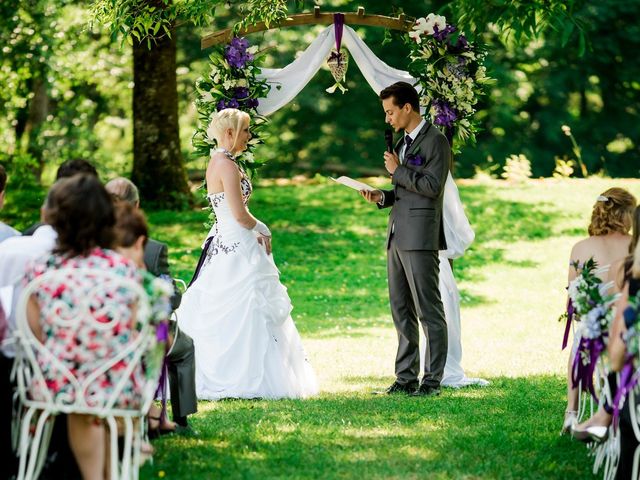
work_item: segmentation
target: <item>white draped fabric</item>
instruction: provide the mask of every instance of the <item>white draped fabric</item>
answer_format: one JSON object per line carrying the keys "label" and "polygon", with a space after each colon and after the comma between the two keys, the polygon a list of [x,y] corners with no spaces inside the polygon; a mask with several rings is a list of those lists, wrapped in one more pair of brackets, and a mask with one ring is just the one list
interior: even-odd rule
{"label": "white draped fabric", "polygon": [[[467,378],[461,366],[462,355],[459,298],[459,292],[448,259],[461,257],[474,239],[474,233],[464,212],[457,188],[450,173],[446,181],[443,206],[444,226],[448,249],[440,252],[440,287],[448,328],[448,355],[442,385],[458,387],[474,384],[487,384],[485,380]],[[259,78],[266,80],[272,87],[267,97],[260,99],[259,114],[270,115],[293,100],[317,72],[335,46],[335,27],[331,25],[322,31],[301,55],[290,64],[281,69],[263,69]],[[343,30],[342,45],[348,49],[363,75],[377,95],[383,88],[399,81],[415,84],[416,80],[407,72],[391,67],[379,59],[359,37],[353,29],[345,25]],[[424,363],[426,341],[423,336],[421,343],[421,369]]]}

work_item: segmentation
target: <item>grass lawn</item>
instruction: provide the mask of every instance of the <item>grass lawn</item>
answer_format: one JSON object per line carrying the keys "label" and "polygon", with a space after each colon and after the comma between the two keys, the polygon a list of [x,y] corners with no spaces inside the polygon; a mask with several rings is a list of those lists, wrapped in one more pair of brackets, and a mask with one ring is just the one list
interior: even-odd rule
{"label": "grass lawn", "polygon": [[[155,462],[142,468],[142,479],[291,478],[591,478],[592,459],[582,444],[558,436],[564,410],[566,354],[560,351],[563,326],[556,320],[564,307],[569,252],[574,242],[586,234],[591,208],[598,194],[612,186],[626,187],[640,199],[640,180],[596,179],[583,180],[534,180],[523,184],[459,182],[461,195],[477,239],[465,256],[453,263],[462,298],[463,365],[468,375],[486,378],[492,382],[487,388],[445,389],[438,398],[379,397],[370,393],[393,382],[393,363],[396,341],[388,306],[384,242],[387,214],[365,203],[352,191],[320,180],[301,182],[261,182],[252,198],[251,211],[274,231],[274,255],[294,305],[294,318],[321,383],[321,395],[311,400],[202,402],[190,422],[199,435],[165,437],[155,442]],[[173,274],[189,281],[205,231],[206,211],[180,212],[148,212],[154,238],[170,243]],[[8,215],[21,219],[9,196]],[[386,179],[366,179],[383,187]]]}

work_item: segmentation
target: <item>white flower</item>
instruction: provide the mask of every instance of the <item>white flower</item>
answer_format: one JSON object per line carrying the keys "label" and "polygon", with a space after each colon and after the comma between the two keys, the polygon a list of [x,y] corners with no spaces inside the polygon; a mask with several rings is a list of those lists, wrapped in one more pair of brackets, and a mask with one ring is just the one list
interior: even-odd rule
{"label": "white flower", "polygon": [[423,17],[417,19],[412,29],[413,30],[409,34],[412,38],[416,39],[417,43],[420,43],[419,37],[425,34],[428,30],[427,25],[427,20]]}
{"label": "white flower", "polygon": [[228,79],[223,82],[223,88],[228,90],[236,85],[236,81],[233,79]]}
{"label": "white flower", "polygon": [[157,277],[152,280],[152,284],[153,290],[157,291],[160,295],[169,296],[173,295],[173,285],[169,281],[159,277]]}
{"label": "white flower", "polygon": [[212,94],[209,92],[205,92],[202,96],[201,98],[202,100],[207,102],[211,102],[214,100]]}
{"label": "white flower", "polygon": [[236,81],[236,86],[239,87],[247,87],[248,85],[247,79],[241,78]]}
{"label": "white flower", "polygon": [[426,17],[426,21],[424,27],[424,31],[429,35],[433,35],[435,31],[433,27],[437,27],[440,32],[446,27],[446,21],[445,17],[440,15],[436,15],[431,13]]}
{"label": "white flower", "polygon": [[247,52],[248,53],[253,55],[257,53],[259,49],[257,45],[255,45],[250,47],[246,50]]}

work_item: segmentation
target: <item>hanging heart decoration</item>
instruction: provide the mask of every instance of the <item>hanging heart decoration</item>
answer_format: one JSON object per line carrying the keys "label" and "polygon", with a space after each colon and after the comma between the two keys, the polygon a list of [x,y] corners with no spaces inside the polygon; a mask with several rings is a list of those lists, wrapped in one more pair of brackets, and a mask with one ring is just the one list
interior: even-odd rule
{"label": "hanging heart decoration", "polygon": [[347,51],[341,49],[340,51],[333,49],[327,60],[327,65],[336,83],[332,86],[326,89],[326,93],[334,93],[337,88],[344,94],[348,90],[344,85],[349,59],[349,55]]}

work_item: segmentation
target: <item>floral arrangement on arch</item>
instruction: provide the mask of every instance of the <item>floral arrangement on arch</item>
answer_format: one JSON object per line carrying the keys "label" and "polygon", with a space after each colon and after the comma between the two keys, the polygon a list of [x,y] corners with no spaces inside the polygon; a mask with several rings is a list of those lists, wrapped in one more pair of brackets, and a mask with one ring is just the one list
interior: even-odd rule
{"label": "floral arrangement on arch", "polygon": [[484,92],[485,86],[494,81],[486,75],[486,68],[483,64],[486,54],[485,50],[475,43],[470,41],[451,24],[447,24],[444,16],[430,14],[426,17],[417,19],[411,31],[404,38],[410,50],[409,73],[418,80],[417,85],[421,95],[421,106],[426,107],[427,113],[431,118],[432,123],[444,129],[450,141],[457,139],[454,150],[458,151],[468,140],[475,142],[475,134],[479,129],[472,119],[478,99]]}
{"label": "floral arrangement on arch", "polygon": [[608,342],[609,329],[614,315],[613,305],[618,296],[607,293],[611,286],[611,282],[604,284],[596,274],[599,272],[597,262],[591,258],[582,265],[575,261],[571,264],[579,274],[568,286],[569,300],[566,313],[560,319],[566,318],[568,325],[573,319],[580,320],[575,336],[580,339],[572,365],[572,382],[575,389],[581,381],[583,391],[588,391],[596,398],[593,382],[593,375],[598,357],[603,353]]}
{"label": "floral arrangement on arch", "polygon": [[192,139],[195,156],[209,158],[211,149],[216,148],[216,142],[209,130],[211,118],[217,112],[225,108],[235,108],[247,112],[251,117],[250,131],[252,136],[244,153],[238,156],[236,160],[248,173],[253,174],[264,162],[255,158],[253,152],[256,146],[263,143],[262,129],[267,122],[267,118],[257,113],[260,98],[266,97],[271,87],[263,80],[257,79],[260,72],[259,64],[263,56],[259,54],[257,46],[250,46],[247,39],[235,36],[228,44],[218,46],[210,56],[210,70],[208,74],[198,78],[195,85],[198,98],[194,101],[199,116],[197,129]]}

